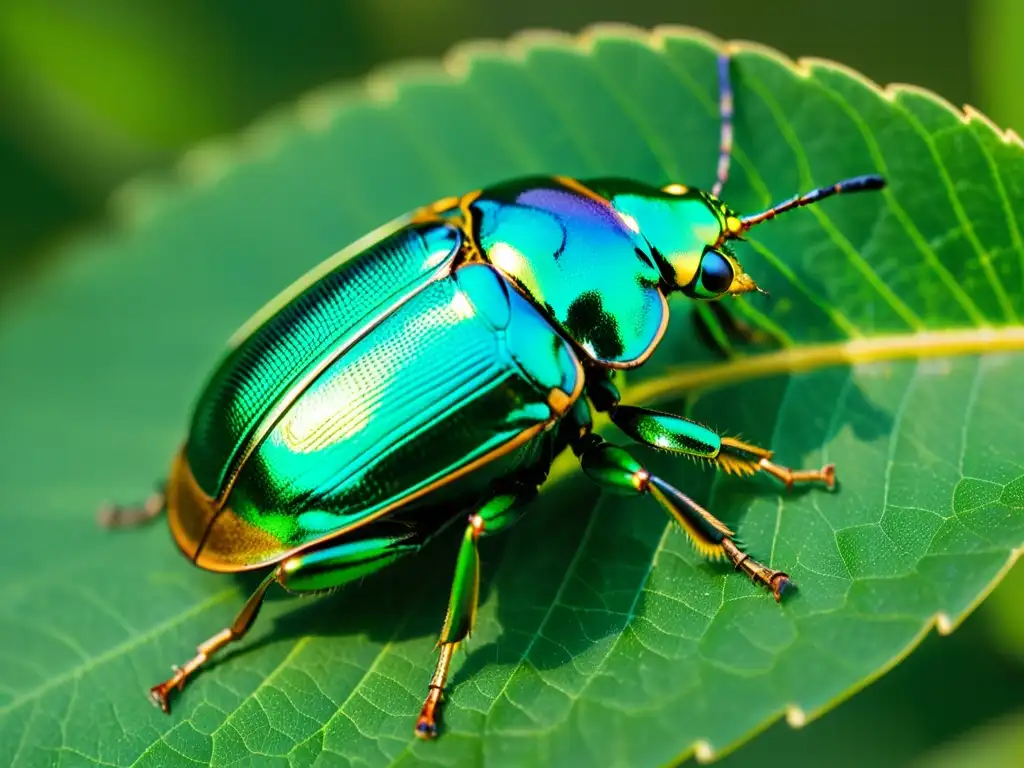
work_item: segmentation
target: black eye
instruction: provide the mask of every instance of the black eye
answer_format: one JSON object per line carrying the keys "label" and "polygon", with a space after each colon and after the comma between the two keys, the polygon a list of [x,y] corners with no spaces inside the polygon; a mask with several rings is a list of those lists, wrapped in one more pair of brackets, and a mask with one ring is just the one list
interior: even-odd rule
{"label": "black eye", "polygon": [[720,254],[714,251],[708,251],[703,257],[701,264],[701,274],[700,278],[701,286],[707,293],[717,295],[725,293],[733,281],[733,269],[727,260]]}

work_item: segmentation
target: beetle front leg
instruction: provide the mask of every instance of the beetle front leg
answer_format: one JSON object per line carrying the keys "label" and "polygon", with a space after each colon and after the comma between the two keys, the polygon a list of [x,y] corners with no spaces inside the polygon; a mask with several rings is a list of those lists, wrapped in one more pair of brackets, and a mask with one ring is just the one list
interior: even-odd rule
{"label": "beetle front leg", "polygon": [[437,717],[453,654],[460,643],[471,634],[475,622],[479,597],[480,565],[478,542],[483,535],[494,533],[507,527],[518,518],[518,513],[524,501],[536,493],[536,489],[519,494],[504,494],[491,499],[470,516],[459,552],[445,620],[438,641],[440,652],[437,664],[429,685],[428,693],[415,727],[415,734],[422,739],[431,739],[437,736]]}
{"label": "beetle front leg", "polygon": [[698,552],[709,559],[728,558],[735,568],[745,573],[756,583],[761,583],[772,591],[776,601],[780,601],[784,592],[791,582],[787,573],[771,568],[751,558],[734,540],[734,533],[711,513],[664,480],[652,474],[624,449],[610,444],[591,432],[572,446],[586,475],[607,489],[622,494],[650,494],[664,508],[683,529]]}
{"label": "beetle front leg", "polygon": [[607,410],[614,424],[633,439],[655,448],[710,461],[728,473],[740,475],[750,475],[761,471],[783,482],[788,489],[797,484],[822,483],[829,491],[835,488],[835,464],[828,464],[813,470],[796,470],[774,463],[772,451],[745,442],[735,438],[723,437],[712,430],[694,421],[675,415],[639,407],[613,404]]}

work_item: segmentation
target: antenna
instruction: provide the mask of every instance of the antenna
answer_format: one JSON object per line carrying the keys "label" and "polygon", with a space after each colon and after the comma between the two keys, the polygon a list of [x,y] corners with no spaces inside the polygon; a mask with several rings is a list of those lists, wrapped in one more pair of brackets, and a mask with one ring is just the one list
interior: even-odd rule
{"label": "antenna", "polygon": [[883,189],[886,185],[885,179],[878,175],[865,175],[844,180],[830,186],[819,188],[801,196],[797,196],[757,214],[740,218],[740,227],[739,232],[743,232],[762,222],[775,218],[778,214],[815,203],[832,196],[843,193],[879,190]]}

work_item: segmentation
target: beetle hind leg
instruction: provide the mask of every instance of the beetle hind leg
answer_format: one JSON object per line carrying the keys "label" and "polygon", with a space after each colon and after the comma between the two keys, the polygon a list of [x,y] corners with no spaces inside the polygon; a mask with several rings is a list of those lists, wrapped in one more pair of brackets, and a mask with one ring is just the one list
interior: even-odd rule
{"label": "beetle hind leg", "polygon": [[162,486],[160,490],[155,491],[140,505],[118,505],[110,503],[104,503],[97,511],[97,522],[100,527],[110,529],[137,527],[149,523],[161,515],[166,509],[166,496]]}
{"label": "beetle hind leg", "polygon": [[481,505],[477,511],[470,515],[458,556],[446,616],[438,642],[440,649],[439,657],[428,688],[428,692],[415,726],[415,735],[422,739],[434,739],[438,733],[437,718],[453,654],[460,643],[471,634],[475,621],[479,597],[480,564],[478,542],[483,535],[494,533],[507,527],[515,521],[524,502],[536,494],[536,487],[529,486],[516,493],[498,495]]}
{"label": "beetle hind leg", "polygon": [[174,674],[168,679],[150,689],[150,699],[166,713],[170,711],[170,697],[173,692],[182,690],[185,684],[215,653],[231,643],[242,639],[254,623],[267,591],[275,581],[289,593],[310,595],[326,593],[382,568],[402,556],[418,549],[422,542],[399,527],[393,528],[379,524],[374,530],[376,535],[361,537],[297,553],[280,562],[265,578],[249,598],[230,625],[199,645],[195,656],[183,665],[174,667]]}
{"label": "beetle hind leg", "polygon": [[189,678],[206,663],[214,653],[230,643],[240,640],[251,627],[256,618],[267,590],[280,574],[280,566],[268,575],[250,597],[236,617],[232,624],[199,645],[195,656],[183,665],[174,667],[174,674],[167,680],[151,688],[149,694],[151,701],[165,713],[170,713],[169,695],[176,690],[181,691]]}

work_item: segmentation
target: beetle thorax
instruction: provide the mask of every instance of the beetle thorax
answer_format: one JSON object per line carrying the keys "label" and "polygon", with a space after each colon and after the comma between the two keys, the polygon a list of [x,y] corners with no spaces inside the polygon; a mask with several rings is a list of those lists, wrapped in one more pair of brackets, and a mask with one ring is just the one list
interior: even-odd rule
{"label": "beetle thorax", "polygon": [[483,190],[469,207],[473,232],[484,259],[506,274],[552,321],[555,325],[593,360],[610,367],[631,367],[644,361],[661,338],[667,318],[667,307],[661,289],[662,275],[644,239],[605,200],[573,180],[557,178],[519,180]]}

